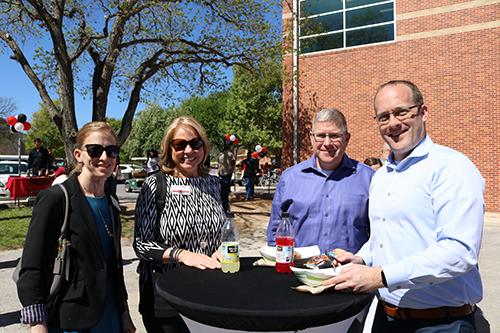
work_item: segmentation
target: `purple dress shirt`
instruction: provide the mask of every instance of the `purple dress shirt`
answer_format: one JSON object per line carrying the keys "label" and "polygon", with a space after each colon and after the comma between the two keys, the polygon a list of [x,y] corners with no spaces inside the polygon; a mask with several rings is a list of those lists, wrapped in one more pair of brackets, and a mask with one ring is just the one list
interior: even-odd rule
{"label": "purple dress shirt", "polygon": [[301,163],[286,169],[280,178],[273,201],[270,220],[267,232],[268,246],[275,246],[275,236],[281,217],[280,207],[282,202],[288,199],[294,200],[289,209],[290,219],[295,231],[295,247],[300,247],[318,245],[322,252],[337,248],[342,248],[353,253],[357,252],[368,239],[369,235],[368,202],[370,182],[374,172],[371,168],[344,155],[343,159],[339,167],[328,176],[317,167],[315,156]]}

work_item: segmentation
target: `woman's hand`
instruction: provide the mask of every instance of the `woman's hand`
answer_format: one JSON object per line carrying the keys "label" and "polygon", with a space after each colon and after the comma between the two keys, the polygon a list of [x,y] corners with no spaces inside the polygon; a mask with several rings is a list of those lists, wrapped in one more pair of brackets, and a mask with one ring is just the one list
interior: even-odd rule
{"label": "woman's hand", "polygon": [[122,313],[123,331],[125,333],[134,333],[136,332],[136,328],[133,323],[128,310],[126,310],[126,311]]}
{"label": "woman's hand", "polygon": [[212,269],[216,269],[222,267],[216,258],[206,256],[205,254],[195,253],[185,250],[183,250],[178,257],[178,261],[183,264],[187,266],[195,267],[202,270],[207,268]]}
{"label": "woman's hand", "polygon": [[222,258],[222,254],[221,254],[220,250],[218,250],[214,252],[211,257],[212,258],[218,261],[219,262],[221,262]]}
{"label": "woman's hand", "polygon": [[44,323],[38,323],[30,326],[31,333],[48,333],[48,328],[46,324]]}

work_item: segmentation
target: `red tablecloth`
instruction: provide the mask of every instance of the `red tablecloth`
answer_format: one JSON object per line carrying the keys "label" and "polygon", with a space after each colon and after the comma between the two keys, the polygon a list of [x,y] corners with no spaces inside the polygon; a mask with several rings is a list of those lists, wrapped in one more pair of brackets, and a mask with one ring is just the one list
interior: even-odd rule
{"label": "red tablecloth", "polygon": [[15,200],[21,198],[36,196],[38,192],[51,186],[54,178],[48,177],[28,177],[10,176],[6,185],[6,187],[10,192],[10,197]]}

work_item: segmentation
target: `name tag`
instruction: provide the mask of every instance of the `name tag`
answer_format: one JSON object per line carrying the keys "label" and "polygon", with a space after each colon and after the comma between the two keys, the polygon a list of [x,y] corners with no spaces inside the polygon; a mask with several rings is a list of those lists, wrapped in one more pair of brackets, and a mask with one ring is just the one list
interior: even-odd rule
{"label": "name tag", "polygon": [[171,194],[178,195],[191,195],[192,190],[190,186],[186,185],[175,185],[171,186],[171,191],[170,189]]}

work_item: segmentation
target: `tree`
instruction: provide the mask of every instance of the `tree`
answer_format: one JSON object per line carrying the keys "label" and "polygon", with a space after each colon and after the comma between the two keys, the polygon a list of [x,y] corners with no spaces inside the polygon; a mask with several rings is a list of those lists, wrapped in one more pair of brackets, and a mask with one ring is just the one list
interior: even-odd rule
{"label": "tree", "polygon": [[207,133],[208,138],[212,147],[222,150],[222,141],[226,132],[223,120],[226,117],[228,92],[224,91],[222,92],[216,92],[205,97],[197,96],[191,98],[181,103],[180,109],[191,115],[199,121],[204,127]]}
{"label": "tree", "polygon": [[175,118],[185,113],[183,111],[172,108],[164,108],[158,105],[151,105],[137,115],[139,116],[134,121],[132,131],[126,143],[122,146],[121,155],[121,160],[126,161],[135,156],[144,156],[149,149],[154,149],[159,150],[161,141],[167,128],[173,120]]}
{"label": "tree", "polygon": [[242,145],[252,151],[257,143],[263,146],[267,146],[268,150],[280,157],[282,141],[282,116],[281,112],[282,104],[281,94],[282,78],[282,71],[281,62],[275,58],[261,64],[258,71],[254,72],[250,72],[243,69],[236,68],[234,80],[230,89],[227,104],[227,111],[225,117],[225,128],[228,133],[237,133]]}
{"label": "tree", "polygon": [[[92,120],[105,120],[110,91],[115,89],[128,104],[123,117],[119,134],[119,144],[123,144],[130,133],[135,112],[143,92],[151,96],[172,89],[186,87],[194,83],[200,89],[220,83],[221,67],[237,65],[249,68],[265,56],[281,31],[274,31],[265,18],[276,7],[276,2],[246,0],[209,1],[205,0],[147,1],[131,0],[73,1],[12,0],[0,2],[0,38],[12,53],[11,58],[18,62],[37,90],[51,118],[64,138],[66,155],[71,156],[77,131],[75,101],[75,91],[92,95]],[[27,40],[38,46],[32,59],[28,59],[26,50],[21,48],[21,42]],[[61,105],[59,109],[54,102],[54,95],[58,95]]]}
{"label": "tree", "polygon": [[10,126],[6,122],[6,118],[9,116],[16,116],[17,107],[14,101],[10,98],[0,97],[0,154],[17,154],[17,136],[20,134],[15,134],[10,131]]}
{"label": "tree", "polygon": [[[45,148],[49,147],[53,148],[53,155],[56,157],[65,157],[64,141],[57,127],[51,119],[48,111],[41,102],[39,110],[33,113],[31,123],[32,127],[25,136],[25,143],[27,151],[34,149],[34,139],[39,138],[41,139]],[[55,105],[59,107],[59,102],[55,100]]]}

